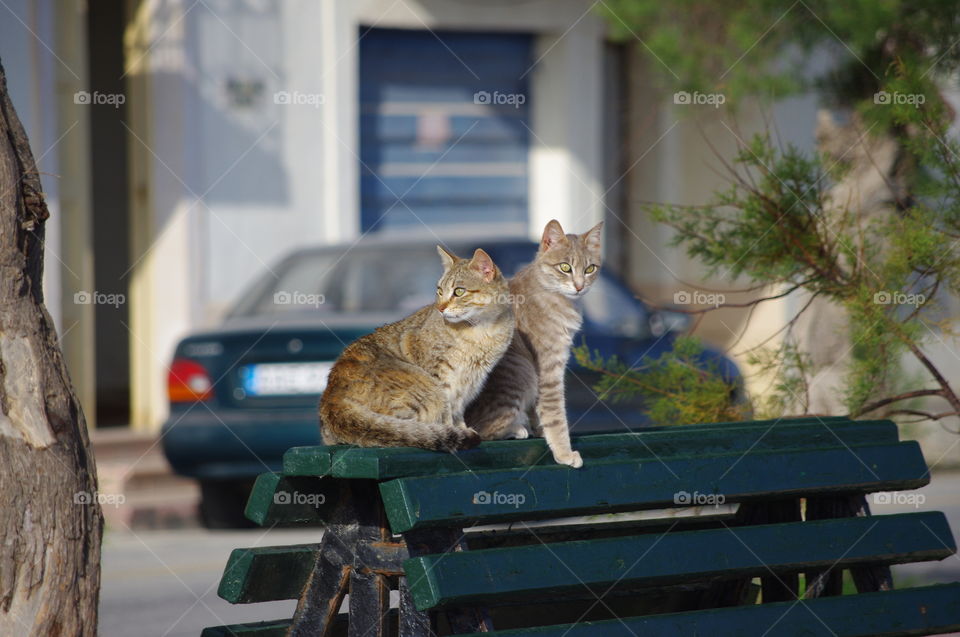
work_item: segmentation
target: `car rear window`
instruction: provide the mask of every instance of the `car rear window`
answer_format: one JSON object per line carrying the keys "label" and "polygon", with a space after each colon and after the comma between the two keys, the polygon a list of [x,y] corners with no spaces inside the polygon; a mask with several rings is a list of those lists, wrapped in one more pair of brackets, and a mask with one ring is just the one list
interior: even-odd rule
{"label": "car rear window", "polygon": [[417,248],[387,248],[383,250],[356,250],[345,254],[332,252],[301,253],[287,260],[272,274],[268,274],[238,302],[232,316],[240,316],[297,313],[409,312],[432,302],[437,281],[441,274],[441,266],[434,247]]}
{"label": "car rear window", "polygon": [[[408,314],[434,301],[434,290],[443,270],[433,244],[406,246],[389,245],[373,248],[368,246],[354,249],[324,250],[297,253],[268,273],[237,303],[231,316],[352,313],[391,314]],[[587,324],[606,334],[632,338],[649,337],[646,317],[641,305],[615,284],[605,270],[591,292],[582,299]],[[508,244],[483,245],[507,277],[511,276],[534,256],[536,245]],[[473,247],[454,244],[449,247],[457,254],[466,257],[472,254]]]}

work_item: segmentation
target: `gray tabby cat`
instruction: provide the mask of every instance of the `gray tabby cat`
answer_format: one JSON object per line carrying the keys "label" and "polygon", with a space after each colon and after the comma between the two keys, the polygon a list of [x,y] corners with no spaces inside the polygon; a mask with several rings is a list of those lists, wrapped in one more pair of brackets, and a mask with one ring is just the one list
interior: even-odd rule
{"label": "gray tabby cat", "polygon": [[505,278],[484,250],[477,250],[472,259],[461,259],[437,246],[445,271],[438,284],[436,302],[403,319],[382,327],[347,346],[333,367],[320,403],[321,431],[325,444],[354,444],[362,446],[410,446],[449,451],[474,447],[481,441],[477,433],[464,424],[463,412],[482,387],[487,376],[509,346],[514,330],[514,317]]}
{"label": "gray tabby cat", "polygon": [[528,438],[531,429],[544,436],[556,462],[578,468],[583,464],[580,454],[572,450],[565,407],[564,374],[574,335],[581,328],[582,316],[573,301],[585,294],[597,277],[601,263],[601,238],[602,222],[581,235],[565,234],[559,222],[552,220],[546,225],[535,260],[516,274],[510,281],[510,291],[514,298],[517,330],[509,349],[492,373],[479,397],[468,408],[465,418],[467,425],[477,430],[484,440],[507,438]]}

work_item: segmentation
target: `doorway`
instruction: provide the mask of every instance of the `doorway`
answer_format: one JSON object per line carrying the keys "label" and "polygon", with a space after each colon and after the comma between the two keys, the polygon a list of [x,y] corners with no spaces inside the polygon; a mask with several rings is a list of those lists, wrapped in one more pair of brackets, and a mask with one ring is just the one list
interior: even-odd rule
{"label": "doorway", "polygon": [[512,33],[487,33],[365,28],[360,41],[360,181],[362,230],[433,229],[442,226],[488,226],[502,234],[527,232],[528,216],[530,122],[529,72],[532,62],[532,35]]}
{"label": "doorway", "polygon": [[127,121],[127,91],[125,78],[123,36],[126,23],[125,3],[91,2],[87,4],[87,39],[89,71],[89,93],[112,97],[91,104],[90,115],[94,283],[95,359],[95,417],[98,428],[130,425],[130,350],[128,277],[124,276],[130,265],[130,241],[127,131],[123,123]]}

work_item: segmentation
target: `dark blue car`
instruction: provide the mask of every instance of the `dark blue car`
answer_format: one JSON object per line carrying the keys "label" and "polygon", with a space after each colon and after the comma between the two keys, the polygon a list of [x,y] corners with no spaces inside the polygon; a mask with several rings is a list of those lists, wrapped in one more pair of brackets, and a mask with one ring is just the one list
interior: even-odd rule
{"label": "dark blue car", "polygon": [[[243,525],[242,508],[256,474],[279,470],[283,453],[292,446],[320,444],[317,407],[330,367],[347,344],[377,327],[431,303],[442,268],[435,247],[437,241],[371,238],[350,246],[325,247],[295,251],[254,283],[235,306],[220,329],[191,335],[177,345],[169,375],[170,417],[163,427],[163,450],[176,473],[200,480],[202,495],[201,511],[204,522],[211,527]],[[685,314],[652,310],[638,300],[617,276],[606,268],[583,300],[584,326],[576,341],[632,364],[670,350],[675,335],[688,327]],[[566,386],[568,415],[573,432],[637,428],[646,422],[642,405],[637,402],[610,404],[599,401],[591,388],[598,379],[571,360]],[[444,243],[457,254],[468,257],[477,246],[485,249],[508,276],[532,259],[537,244],[523,239],[491,241],[463,239]],[[737,367],[719,352],[707,350],[703,364],[715,364],[730,381],[739,382]]]}

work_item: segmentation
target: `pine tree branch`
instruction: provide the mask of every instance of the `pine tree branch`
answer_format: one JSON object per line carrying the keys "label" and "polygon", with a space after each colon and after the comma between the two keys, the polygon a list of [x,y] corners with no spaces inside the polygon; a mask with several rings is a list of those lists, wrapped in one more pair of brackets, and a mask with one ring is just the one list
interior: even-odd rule
{"label": "pine tree branch", "polygon": [[792,329],[801,316],[810,306],[813,302],[821,293],[819,291],[813,293],[804,305],[794,316],[793,318],[782,326],[775,332],[758,344],[743,351],[738,355],[743,355],[763,347],[778,335],[783,332]]}
{"label": "pine tree branch", "polygon": [[953,390],[948,382],[936,367],[914,342],[907,340],[906,344],[912,353],[931,374],[940,386],[942,390],[941,395],[950,405],[954,411],[960,412],[960,399]]}
{"label": "pine tree branch", "polygon": [[913,415],[921,417],[921,420],[916,422],[921,422],[924,420],[931,420],[935,421],[952,416],[960,415],[960,412],[950,411],[937,414],[927,412],[919,410],[909,409],[900,409],[889,412],[892,415]]}
{"label": "pine tree branch", "polygon": [[882,399],[866,405],[857,411],[849,415],[852,417],[858,417],[887,405],[905,400],[928,396],[943,396],[943,389],[926,389],[924,390],[917,390]]}
{"label": "pine tree branch", "polygon": [[[712,311],[731,308],[735,309],[742,308],[751,308],[761,303],[786,297],[812,281],[808,280],[794,285],[784,292],[773,295],[762,297],[741,303],[726,303],[718,304],[717,306],[697,309],[687,309],[672,307],[667,307],[651,302],[638,295],[637,298],[641,300],[647,305],[659,310],[667,310],[680,313],[693,315],[706,313]],[[769,283],[761,287],[768,287]]]}

